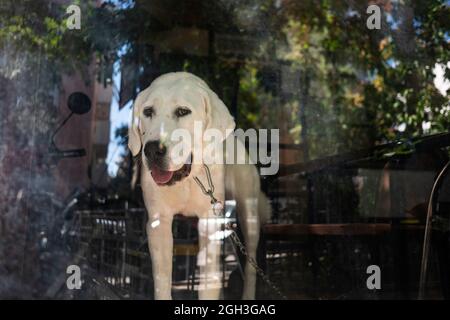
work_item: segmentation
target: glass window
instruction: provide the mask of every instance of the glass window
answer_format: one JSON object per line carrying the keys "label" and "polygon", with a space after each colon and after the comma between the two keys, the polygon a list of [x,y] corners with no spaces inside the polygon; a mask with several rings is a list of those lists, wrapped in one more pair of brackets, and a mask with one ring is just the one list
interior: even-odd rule
{"label": "glass window", "polygon": [[112,0],[108,1],[30,0],[3,0],[0,4],[0,268],[0,298],[59,299],[387,299],[450,299],[449,186],[450,38],[448,20],[450,10],[449,1],[398,1],[188,0]]}

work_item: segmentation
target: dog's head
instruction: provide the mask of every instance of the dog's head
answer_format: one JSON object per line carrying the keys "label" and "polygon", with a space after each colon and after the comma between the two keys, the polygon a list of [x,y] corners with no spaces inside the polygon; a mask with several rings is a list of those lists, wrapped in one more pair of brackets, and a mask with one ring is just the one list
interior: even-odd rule
{"label": "dog's head", "polygon": [[[224,103],[220,99],[208,86],[204,81],[192,74],[184,72],[177,72],[163,75],[154,80],[150,86],[139,94],[134,103],[132,121],[129,131],[129,147],[134,157],[142,152],[143,169],[150,170],[154,181],[159,185],[170,185],[188,176],[191,171],[191,165],[194,157],[193,148],[199,142],[195,140],[194,130],[195,124],[201,123],[204,129],[215,129],[219,131],[224,139],[235,126],[235,122]],[[185,139],[173,140],[180,132],[191,137],[191,141]]]}

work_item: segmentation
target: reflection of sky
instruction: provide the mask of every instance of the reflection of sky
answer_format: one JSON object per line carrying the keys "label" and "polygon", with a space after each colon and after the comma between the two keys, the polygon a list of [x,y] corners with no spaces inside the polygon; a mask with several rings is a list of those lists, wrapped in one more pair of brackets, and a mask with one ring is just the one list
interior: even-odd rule
{"label": "reflection of sky", "polygon": [[[444,65],[438,64],[436,64],[433,70],[435,76],[434,80],[434,84],[439,91],[444,97],[446,95],[446,91],[450,89],[450,80],[445,78],[445,70]],[[450,62],[447,63],[447,68],[449,68],[450,70]]]}
{"label": "reflection of sky", "polygon": [[129,103],[119,110],[118,100],[119,101],[120,80],[121,76],[120,70],[119,63],[116,63],[114,67],[113,86],[113,95],[111,103],[110,118],[110,142],[108,148],[108,153],[106,162],[108,166],[108,172],[110,176],[115,176],[118,169],[118,165],[122,159],[122,156],[128,152],[123,146],[119,146],[118,141],[115,136],[116,130],[124,125],[128,125],[131,115],[131,103]]}
{"label": "reflection of sky", "polygon": [[[125,124],[127,125],[131,118],[131,103],[127,104],[120,111],[118,104],[119,100],[120,84],[121,75],[120,70],[120,65],[117,61],[114,66],[113,85],[113,96],[111,101],[110,116],[110,142],[108,148],[108,153],[106,161],[108,168],[108,172],[110,176],[115,176],[119,167],[118,165],[122,159],[122,156],[128,152],[124,147],[119,146],[118,141],[115,137],[116,130]],[[112,0],[111,2],[115,5],[123,9],[132,8],[134,4],[134,1],[128,0]],[[119,51],[119,56],[125,54],[127,49],[125,45]]]}

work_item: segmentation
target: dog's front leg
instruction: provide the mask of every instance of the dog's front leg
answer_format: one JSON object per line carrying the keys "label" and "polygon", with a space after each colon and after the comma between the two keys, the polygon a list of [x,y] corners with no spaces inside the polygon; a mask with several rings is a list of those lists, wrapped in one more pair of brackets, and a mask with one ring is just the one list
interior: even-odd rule
{"label": "dog's front leg", "polygon": [[222,287],[221,278],[222,276],[220,268],[221,245],[220,236],[221,227],[220,222],[216,217],[210,217],[208,218],[200,218],[198,223],[199,237],[199,253],[197,263],[200,268],[200,282],[198,294],[200,300],[215,300],[219,299]]}
{"label": "dog's front leg", "polygon": [[172,270],[173,244],[172,226],[173,216],[169,215],[150,214],[149,221],[147,225],[147,230],[148,242],[152,263],[152,269],[154,285],[154,296],[156,300],[171,300]]}

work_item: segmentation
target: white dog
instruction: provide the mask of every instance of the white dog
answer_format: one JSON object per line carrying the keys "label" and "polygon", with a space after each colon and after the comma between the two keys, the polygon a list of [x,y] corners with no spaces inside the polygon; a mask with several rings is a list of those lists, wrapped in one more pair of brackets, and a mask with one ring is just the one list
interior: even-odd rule
{"label": "white dog", "polygon": [[[181,128],[193,134],[195,121],[201,121],[205,129],[216,128],[224,138],[238,140],[235,151],[245,153],[245,147],[231,132],[235,127],[235,123],[226,106],[204,81],[190,73],[176,72],[160,76],[146,89],[139,94],[134,103],[132,123],[129,132],[129,147],[133,155],[142,157],[141,182],[145,204],[149,215],[147,232],[152,263],[155,294],[155,299],[171,299],[172,260],[173,250],[172,223],[174,214],[199,217],[199,246],[201,254],[198,263],[201,275],[199,291],[199,299],[216,299],[220,297],[220,242],[212,237],[221,227],[212,211],[210,198],[204,194],[193,178],[197,177],[209,189],[202,159],[192,159],[197,156],[191,149],[185,163],[175,163],[171,156],[176,144],[168,138],[174,130]],[[256,166],[249,164],[209,164],[212,180],[215,187],[214,196],[224,204],[225,197],[236,200],[238,216],[248,253],[251,257],[256,258],[260,226],[270,215],[270,205],[266,197],[260,190],[260,183]],[[256,272],[250,264],[246,262],[243,295],[243,299],[255,299]]]}

